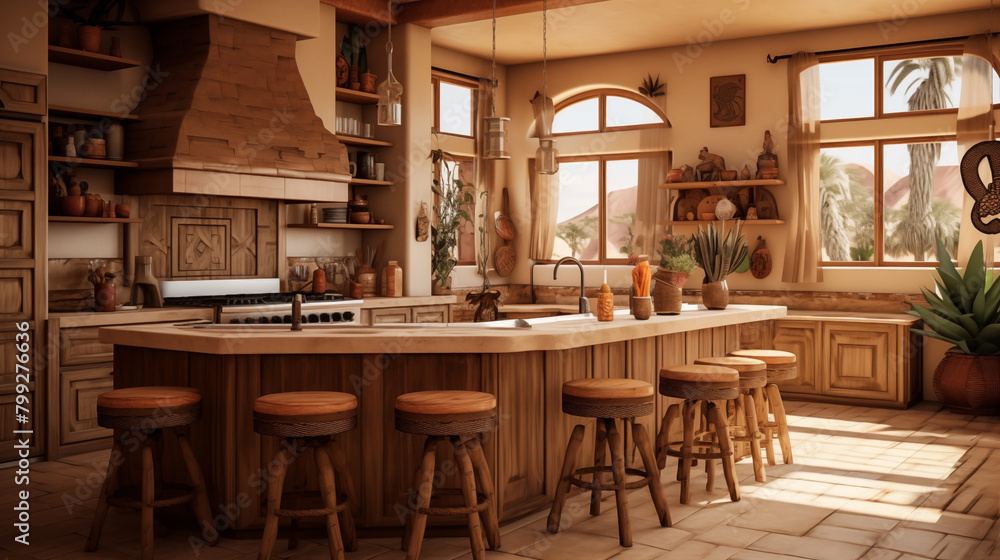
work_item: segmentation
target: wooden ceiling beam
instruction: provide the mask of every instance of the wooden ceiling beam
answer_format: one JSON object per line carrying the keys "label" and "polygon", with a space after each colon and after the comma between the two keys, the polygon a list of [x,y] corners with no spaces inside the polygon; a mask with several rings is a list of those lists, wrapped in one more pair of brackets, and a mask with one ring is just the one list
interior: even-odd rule
{"label": "wooden ceiling beam", "polygon": [[[409,23],[430,28],[490,19],[492,15],[492,0],[422,0],[412,1],[394,2],[395,17],[392,24]],[[364,25],[374,21],[385,26],[388,21],[387,3],[382,0],[319,0],[324,4],[336,7],[338,20],[360,25]],[[542,11],[543,4],[542,0],[497,0],[497,17],[502,17]],[[586,4],[608,1],[606,0],[550,0],[547,9],[554,10]]]}
{"label": "wooden ceiling beam", "polygon": [[[340,21],[357,24],[363,26],[374,21],[381,25],[387,25],[389,14],[387,10],[387,2],[380,0],[320,0],[320,3],[336,7],[336,19]],[[394,6],[398,13],[400,6]],[[393,19],[393,24],[397,23],[397,19]]]}

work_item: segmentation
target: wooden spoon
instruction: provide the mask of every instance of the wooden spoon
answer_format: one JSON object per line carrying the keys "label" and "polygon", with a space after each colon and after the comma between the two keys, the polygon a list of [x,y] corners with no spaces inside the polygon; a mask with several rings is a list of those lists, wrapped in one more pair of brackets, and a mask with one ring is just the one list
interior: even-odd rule
{"label": "wooden spoon", "polygon": [[508,189],[503,187],[502,194],[502,203],[500,211],[495,212],[495,228],[498,236],[505,240],[513,240],[516,234],[516,230],[513,222],[510,218],[509,209],[509,202]]}

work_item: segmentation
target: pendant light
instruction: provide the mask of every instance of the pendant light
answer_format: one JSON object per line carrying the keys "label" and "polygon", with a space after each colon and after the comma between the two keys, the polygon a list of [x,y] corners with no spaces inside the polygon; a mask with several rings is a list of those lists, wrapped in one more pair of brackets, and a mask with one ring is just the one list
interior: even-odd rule
{"label": "pendant light", "polygon": [[554,108],[553,101],[547,95],[547,0],[543,0],[543,86],[541,96],[536,95],[532,102],[534,109],[539,140],[539,147],[536,152],[536,163],[537,173],[544,175],[551,175],[558,173],[558,152],[555,148],[554,141],[551,137],[552,124],[554,117]]}
{"label": "pendant light", "polygon": [[388,0],[388,31],[386,47],[387,57],[387,79],[378,86],[378,124],[382,126],[394,126],[401,125],[401,97],[403,90],[402,86],[395,78],[392,72],[392,60],[393,46],[391,38],[391,30],[393,14],[392,1]]}
{"label": "pendant light", "polygon": [[509,159],[510,155],[506,150],[508,125],[510,120],[508,117],[496,117],[496,90],[498,83],[496,76],[496,0],[492,1],[492,64],[491,87],[490,93],[491,97],[491,116],[484,119],[486,126],[486,143],[483,158],[491,160]]}

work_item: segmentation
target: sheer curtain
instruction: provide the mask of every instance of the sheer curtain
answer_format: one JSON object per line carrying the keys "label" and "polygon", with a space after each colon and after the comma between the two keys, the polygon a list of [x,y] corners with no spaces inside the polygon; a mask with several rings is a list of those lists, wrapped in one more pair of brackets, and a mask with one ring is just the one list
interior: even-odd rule
{"label": "sheer curtain", "polygon": [[785,256],[782,281],[788,283],[822,283],[819,209],[820,103],[821,95],[818,60],[815,54],[799,52],[793,55],[788,64],[788,77],[789,121],[787,138],[788,146],[788,158],[787,173],[795,188],[789,190],[791,194],[791,205],[783,212],[785,221],[789,224],[790,237]]}
{"label": "sheer curtain", "polygon": [[669,156],[660,151],[668,144],[666,139],[669,132],[663,129],[647,129],[640,132],[640,150],[644,152],[655,152],[640,156],[638,166],[638,180],[635,217],[633,229],[634,239],[634,252],[638,255],[644,254],[649,256],[651,264],[658,264],[659,260],[656,253],[657,243],[663,232],[664,227],[658,224],[660,220],[667,219],[666,202],[667,191],[659,188],[659,184],[665,181],[665,173],[670,165]]}
{"label": "sheer curtain", "polygon": [[549,260],[552,256],[556,229],[559,200],[559,174],[543,175],[535,172],[535,162],[533,159],[529,165],[531,205],[532,214],[531,219],[531,232],[529,250],[529,258],[533,260]]}
{"label": "sheer curtain", "polygon": [[495,161],[485,159],[481,156],[486,153],[487,137],[487,130],[484,119],[492,114],[494,89],[491,80],[484,78],[479,78],[479,92],[477,102],[477,115],[475,135],[478,140],[476,149],[475,168],[475,184],[476,188],[475,211],[473,217],[477,222],[475,235],[477,243],[476,255],[477,273],[483,275],[487,273],[491,254],[490,249],[494,228],[490,227],[484,227],[482,232],[479,231],[478,216],[482,213],[487,224],[491,223],[492,217],[490,213],[491,200],[495,191]]}
{"label": "sheer curtain", "polygon": [[[961,90],[957,124],[957,141],[959,154],[964,154],[977,143],[993,139],[994,123],[992,105],[992,80],[994,69],[1000,67],[1000,42],[984,34],[967,38],[962,59],[962,71]],[[966,192],[963,198],[962,221],[957,258],[960,263],[967,262],[973,248],[979,240],[984,240],[985,254],[988,262],[993,263],[993,242],[991,236],[981,233],[972,225],[970,217],[974,201]]]}

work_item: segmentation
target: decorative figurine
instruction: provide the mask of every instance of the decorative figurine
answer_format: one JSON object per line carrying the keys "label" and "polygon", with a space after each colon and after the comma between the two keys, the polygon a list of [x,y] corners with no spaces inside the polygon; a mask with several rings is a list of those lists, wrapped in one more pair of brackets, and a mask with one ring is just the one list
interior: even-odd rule
{"label": "decorative figurine", "polygon": [[776,179],[778,176],[778,156],[772,153],[773,147],[773,142],[771,136],[770,131],[766,130],[764,134],[763,150],[757,160],[757,168],[756,179]]}
{"label": "decorative figurine", "polygon": [[723,157],[708,152],[707,146],[700,150],[698,158],[703,161],[696,166],[697,172],[697,180],[702,181],[716,181],[720,180],[722,171],[726,171],[725,161]]}

